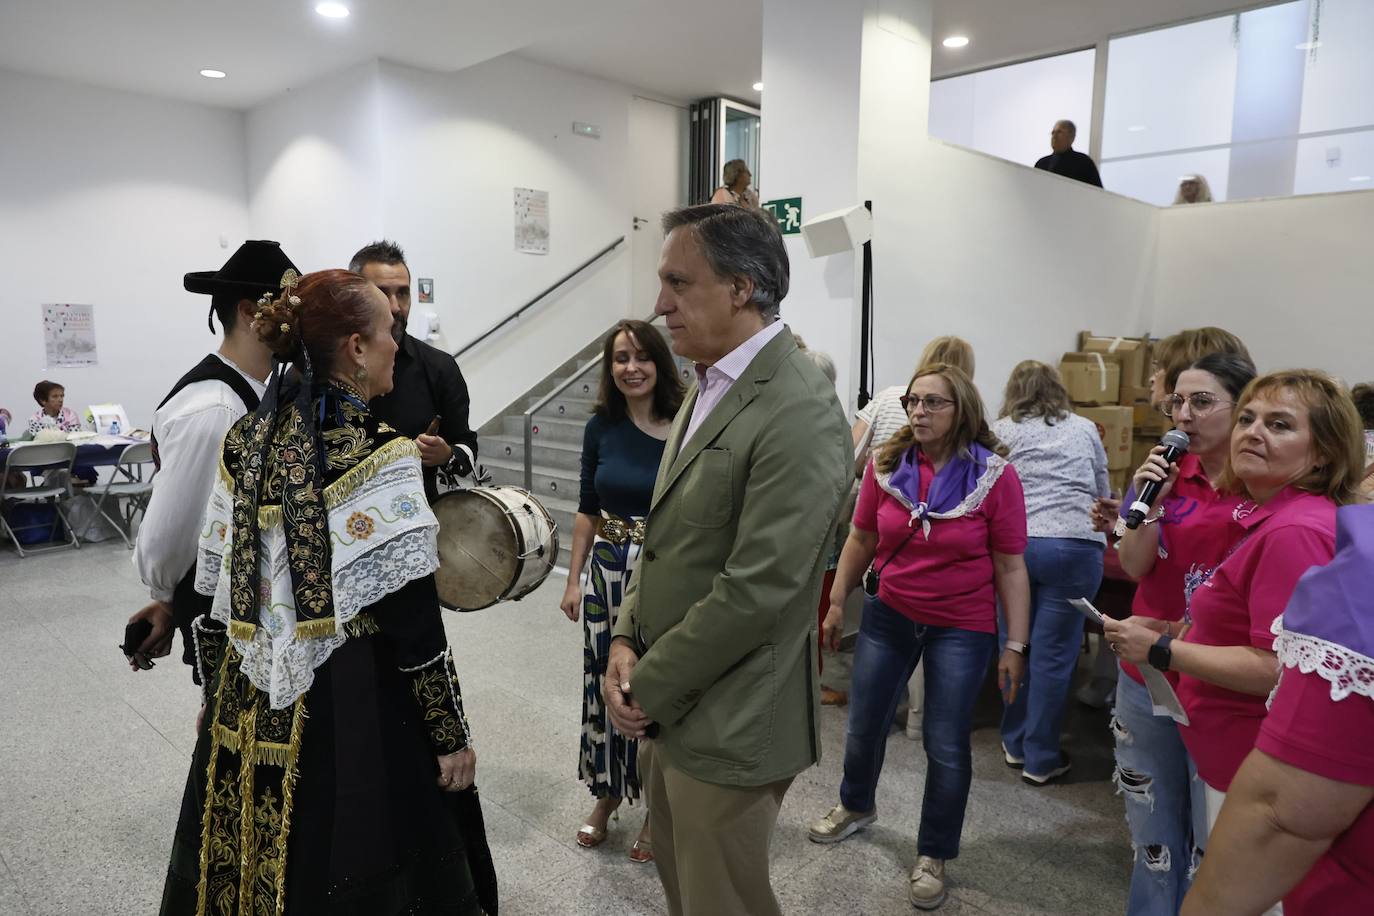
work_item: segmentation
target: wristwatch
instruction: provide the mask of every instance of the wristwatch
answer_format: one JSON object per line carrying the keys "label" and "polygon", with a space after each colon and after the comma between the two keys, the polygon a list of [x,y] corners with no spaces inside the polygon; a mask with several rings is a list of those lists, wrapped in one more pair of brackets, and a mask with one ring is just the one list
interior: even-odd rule
{"label": "wristwatch", "polygon": [[1008,639],[1005,643],[1005,648],[1026,656],[1029,648],[1028,644]]}
{"label": "wristwatch", "polygon": [[1168,671],[1171,663],[1171,650],[1170,645],[1173,640],[1171,636],[1164,634],[1149,648],[1147,659],[1150,665],[1161,671]]}

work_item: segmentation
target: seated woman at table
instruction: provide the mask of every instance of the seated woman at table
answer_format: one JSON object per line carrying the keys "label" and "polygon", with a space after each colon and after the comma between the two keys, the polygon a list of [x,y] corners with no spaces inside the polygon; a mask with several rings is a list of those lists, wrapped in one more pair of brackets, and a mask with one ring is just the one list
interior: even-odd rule
{"label": "seated woman at table", "polygon": [[62,385],[45,379],[36,384],[33,395],[40,408],[28,422],[28,432],[32,436],[44,429],[58,429],[64,432],[80,431],[83,427],[82,422],[72,409],[64,406],[65,389]]}

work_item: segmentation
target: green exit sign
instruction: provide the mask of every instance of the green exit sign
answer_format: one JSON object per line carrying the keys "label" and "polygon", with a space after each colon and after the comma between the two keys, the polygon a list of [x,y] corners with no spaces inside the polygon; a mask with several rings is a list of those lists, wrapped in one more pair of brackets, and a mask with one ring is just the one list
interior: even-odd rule
{"label": "green exit sign", "polygon": [[762,204],[762,208],[769,211],[778,222],[779,228],[783,235],[789,235],[800,234],[802,219],[802,197],[785,198],[768,201]]}

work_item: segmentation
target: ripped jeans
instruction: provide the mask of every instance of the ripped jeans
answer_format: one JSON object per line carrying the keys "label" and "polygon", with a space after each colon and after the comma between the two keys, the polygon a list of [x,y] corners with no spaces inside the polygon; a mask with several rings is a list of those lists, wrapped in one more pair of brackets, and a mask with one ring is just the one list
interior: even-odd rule
{"label": "ripped jeans", "polygon": [[1195,773],[1176,725],[1168,716],[1153,716],[1147,688],[1123,672],[1118,679],[1115,710],[1111,725],[1116,744],[1116,772],[1114,776],[1118,794],[1123,796],[1135,856],[1126,916],[1173,916],[1178,913],[1202,853],[1198,845],[1205,846],[1207,827],[1204,785]]}

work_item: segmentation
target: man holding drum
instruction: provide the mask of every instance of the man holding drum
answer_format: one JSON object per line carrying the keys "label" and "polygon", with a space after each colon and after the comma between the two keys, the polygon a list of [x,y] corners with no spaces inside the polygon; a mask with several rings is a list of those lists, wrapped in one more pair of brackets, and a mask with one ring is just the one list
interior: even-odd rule
{"label": "man holding drum", "polygon": [[[426,492],[432,502],[438,494],[437,478],[440,467],[450,476],[465,477],[472,475],[476,466],[477,434],[468,425],[470,400],[466,383],[452,356],[405,332],[411,305],[411,277],[402,249],[394,242],[383,240],[369,244],[353,255],[348,268],[372,282],[387,296],[395,324],[392,332],[399,346],[395,361],[393,391],[374,399],[370,405],[373,413],[405,436],[415,439],[421,454]],[[437,417],[439,421],[437,430],[428,428]]]}
{"label": "man holding drum", "polygon": [[788,256],[774,220],[761,210],[710,204],[667,213],[656,312],[665,317],[675,353],[695,360],[697,379],[669,432],[645,526],[641,563],[622,606],[602,687],[615,728],[630,738],[654,737],[647,778],[652,842],[658,869],[673,916],[767,916],[781,913],[768,878],[768,847],[783,797],[795,775],[819,760],[816,605],[834,523],[853,471],[849,430],[832,385],[803,353],[777,315],[789,284]]}

